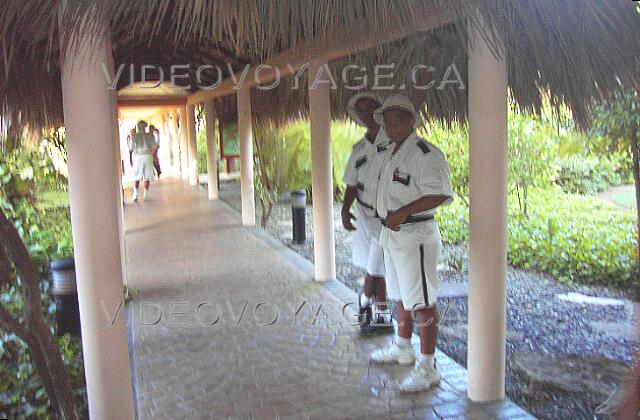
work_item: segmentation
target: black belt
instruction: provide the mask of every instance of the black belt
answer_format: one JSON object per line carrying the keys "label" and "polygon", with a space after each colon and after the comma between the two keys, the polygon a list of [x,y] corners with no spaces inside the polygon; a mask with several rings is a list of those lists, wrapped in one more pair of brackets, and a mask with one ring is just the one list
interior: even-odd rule
{"label": "black belt", "polygon": [[358,197],[356,197],[357,202],[364,207],[370,209],[370,210],[374,210],[374,208],[370,205],[367,204]]}
{"label": "black belt", "polygon": [[[433,220],[434,216],[433,215],[429,215],[415,216],[411,215],[413,216],[410,216],[403,222],[400,224],[406,224],[420,222]],[[381,222],[383,226],[387,226],[386,219],[381,219]]]}

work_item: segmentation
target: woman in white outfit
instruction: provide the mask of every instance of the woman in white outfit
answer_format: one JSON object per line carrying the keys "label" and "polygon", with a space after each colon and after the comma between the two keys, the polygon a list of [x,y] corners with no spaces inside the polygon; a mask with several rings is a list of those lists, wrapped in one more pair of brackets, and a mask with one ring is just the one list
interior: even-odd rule
{"label": "woman in white outfit", "polygon": [[153,156],[158,146],[157,142],[153,134],[146,132],[147,122],[140,120],[137,125],[137,132],[131,137],[129,142],[130,162],[133,167],[135,184],[132,197],[133,201],[137,201],[138,197],[138,190],[140,181],[144,181],[144,185],[143,200],[147,196],[151,181],[154,176],[154,160]]}

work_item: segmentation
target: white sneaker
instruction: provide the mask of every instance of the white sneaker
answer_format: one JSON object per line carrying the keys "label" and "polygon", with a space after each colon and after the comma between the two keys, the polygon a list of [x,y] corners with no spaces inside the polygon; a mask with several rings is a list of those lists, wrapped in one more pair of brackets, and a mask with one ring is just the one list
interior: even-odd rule
{"label": "white sneaker", "polygon": [[409,375],[400,383],[400,392],[416,392],[425,391],[438,384],[441,379],[441,374],[436,368],[432,368],[416,364],[416,365]]}
{"label": "white sneaker", "polygon": [[415,362],[415,354],[411,346],[404,348],[394,343],[386,347],[377,350],[372,353],[370,358],[373,363],[398,363],[402,365],[409,365]]}
{"label": "white sneaker", "polygon": [[149,190],[145,189],[143,191],[143,201],[147,199],[148,191]]}
{"label": "white sneaker", "polygon": [[133,191],[132,197],[132,201],[136,202],[138,199],[138,191],[139,190],[135,189]]}

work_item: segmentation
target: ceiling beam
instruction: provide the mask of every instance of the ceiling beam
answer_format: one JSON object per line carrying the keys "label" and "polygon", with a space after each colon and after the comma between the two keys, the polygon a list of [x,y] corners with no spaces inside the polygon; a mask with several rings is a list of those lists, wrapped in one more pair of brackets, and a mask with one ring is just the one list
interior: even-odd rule
{"label": "ceiling beam", "polygon": [[137,99],[138,100],[130,99],[118,99],[118,107],[122,108],[139,107],[169,107],[173,108],[186,105],[187,101],[186,97],[180,97],[176,98],[171,98]]}
{"label": "ceiling beam", "polygon": [[[420,32],[440,27],[452,22],[455,17],[423,9],[416,16],[416,24],[387,31],[372,32],[371,23],[361,24],[358,29],[346,31],[331,37],[332,47],[322,46],[306,47],[302,45],[282,53],[263,63],[253,65],[248,69],[243,86],[252,86],[273,81],[278,78],[276,67],[279,71],[279,77],[291,76],[311,60],[316,61],[329,62],[383,44],[393,42]],[[208,90],[200,90],[188,96],[187,101],[189,105],[199,104],[207,100],[236,93],[236,87],[233,78],[227,78],[221,82],[218,87]],[[262,65],[271,67],[261,69],[258,81],[255,76],[257,68]],[[240,80],[242,73],[236,73],[235,79]]]}

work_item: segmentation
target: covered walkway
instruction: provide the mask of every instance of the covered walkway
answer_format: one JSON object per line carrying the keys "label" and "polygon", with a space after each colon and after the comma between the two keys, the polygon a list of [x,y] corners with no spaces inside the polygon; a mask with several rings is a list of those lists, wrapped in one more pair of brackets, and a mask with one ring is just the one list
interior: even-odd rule
{"label": "covered walkway", "polygon": [[355,294],[337,282],[314,282],[308,262],[256,229],[243,228],[240,215],[219,200],[207,201],[205,190],[198,191],[179,180],[166,180],[153,185],[148,201],[125,206],[126,250],[129,287],[140,291],[128,306],[127,316],[138,419],[181,418],[373,418],[531,418],[509,401],[482,405],[470,403],[466,396],[466,371],[441,353],[436,359],[445,379],[436,390],[407,396],[399,396],[397,379],[410,368],[369,366],[368,353],[388,337],[360,338],[351,309],[343,310],[345,303],[355,302]]}

